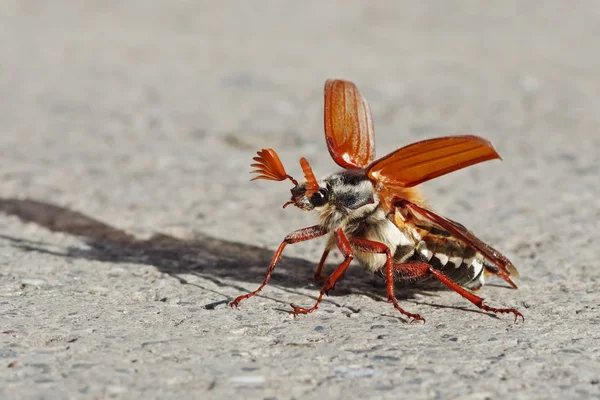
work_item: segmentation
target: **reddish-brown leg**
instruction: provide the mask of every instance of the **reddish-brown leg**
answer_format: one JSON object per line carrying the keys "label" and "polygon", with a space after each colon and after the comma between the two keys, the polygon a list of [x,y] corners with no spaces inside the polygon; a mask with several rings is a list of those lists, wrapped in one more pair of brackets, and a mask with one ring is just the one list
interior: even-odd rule
{"label": "reddish-brown leg", "polygon": [[393,271],[401,274],[401,277],[398,279],[414,279],[421,278],[427,275],[429,272],[430,265],[426,263],[418,262],[408,262],[404,263],[393,264]]}
{"label": "reddish-brown leg", "polygon": [[345,258],[338,268],[326,279],[314,306],[309,309],[290,304],[293,309],[294,314],[296,315],[300,313],[303,314],[311,313],[317,309],[324,295],[328,293],[335,285],[337,281],[344,273],[353,259],[352,249],[349,242],[342,229],[340,228],[335,231],[336,244]]}
{"label": "reddish-brown leg", "polygon": [[[385,253],[387,257],[385,270],[386,274],[386,282],[388,297],[388,302],[391,302],[396,309],[402,314],[407,316],[413,319],[413,322],[420,321],[426,322],[419,314],[414,314],[406,311],[399,306],[394,294],[394,285],[393,274],[394,266],[392,262],[392,258],[391,253],[388,247],[382,243],[369,241],[364,239],[359,240],[365,242],[365,247],[360,248],[366,252],[367,247],[371,248],[373,252]],[[354,245],[359,249],[359,245]]]}
{"label": "reddish-brown leg", "polygon": [[309,240],[323,235],[328,232],[321,227],[322,226],[317,225],[310,227],[295,231],[287,235],[283,242],[279,246],[267,270],[267,272],[262,284],[260,285],[258,289],[245,295],[240,296],[230,303],[230,307],[237,307],[242,300],[252,297],[261,291],[268,282],[273,271],[282,254],[285,247],[288,244],[296,243]]}
{"label": "reddish-brown leg", "polygon": [[314,306],[308,310],[291,304],[295,314],[302,313],[304,314],[312,312],[317,309],[324,295],[334,287],[337,280],[343,275],[353,258],[351,244],[355,248],[365,252],[369,252],[382,254],[386,254],[387,289],[389,300],[399,312],[415,320],[425,320],[417,314],[410,313],[404,310],[398,305],[393,292],[392,259],[391,253],[388,247],[382,243],[360,238],[351,238],[349,242],[342,230],[338,229],[335,233],[337,246],[345,257],[344,261],[327,279]]}
{"label": "reddish-brown leg", "polygon": [[441,272],[431,267],[430,266],[429,270],[438,280],[447,286],[452,289],[471,302],[479,308],[486,311],[496,313],[510,313],[514,314],[515,318],[515,323],[519,316],[524,322],[524,317],[519,311],[514,308],[508,308],[504,309],[498,308],[493,308],[483,304],[484,299],[470,292],[457,284]]}
{"label": "reddish-brown leg", "polygon": [[366,252],[370,252],[382,254],[386,254],[386,279],[388,298],[388,302],[391,302],[400,313],[407,316],[415,321],[426,321],[420,315],[411,313],[406,311],[399,306],[394,294],[393,275],[393,270],[394,268],[392,255],[388,247],[382,243],[360,238],[354,238],[350,241],[355,248]]}
{"label": "reddish-brown leg", "polygon": [[504,309],[493,308],[483,304],[484,299],[470,292],[453,281],[441,272],[429,265],[424,263],[403,263],[403,264],[394,264],[394,270],[401,272],[403,277],[410,278],[419,278],[431,274],[436,277],[439,281],[465,298],[477,306],[477,307],[486,311],[497,313],[511,313],[515,315],[515,321],[520,316],[524,321],[524,318],[522,314],[514,308]]}
{"label": "reddish-brown leg", "polygon": [[320,282],[325,280],[325,276],[322,275],[322,271],[324,267],[324,265],[329,254],[330,250],[329,248],[326,248],[323,253],[319,263],[315,272],[314,278],[316,282]]}

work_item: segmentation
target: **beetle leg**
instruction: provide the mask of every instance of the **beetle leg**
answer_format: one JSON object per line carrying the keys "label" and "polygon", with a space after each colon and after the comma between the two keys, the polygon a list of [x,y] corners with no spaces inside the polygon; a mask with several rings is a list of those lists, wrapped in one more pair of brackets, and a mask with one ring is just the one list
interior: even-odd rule
{"label": "beetle leg", "polygon": [[454,282],[449,278],[441,272],[437,270],[430,266],[429,271],[432,274],[441,282],[445,285],[459,294],[471,302],[479,308],[485,311],[496,313],[511,313],[515,315],[515,323],[520,316],[524,322],[524,317],[519,311],[514,308],[494,308],[483,304],[484,299],[470,292],[464,288]]}
{"label": "beetle leg", "polygon": [[259,288],[252,292],[238,297],[230,303],[230,307],[237,307],[242,300],[247,299],[259,293],[264,287],[267,284],[276,265],[279,260],[286,245],[289,244],[310,240],[328,233],[325,229],[318,225],[313,226],[295,231],[287,235],[283,242],[279,246],[267,270],[265,278]]}
{"label": "beetle leg", "polygon": [[435,277],[442,283],[462,296],[471,302],[479,308],[486,311],[497,313],[511,313],[515,315],[515,322],[519,316],[524,320],[523,315],[517,310],[513,308],[502,309],[489,307],[483,303],[484,299],[472,293],[461,286],[454,282],[447,276],[434,268],[430,264],[413,262],[413,263],[394,264],[394,270],[401,273],[403,277],[412,278],[420,278],[431,274]]}
{"label": "beetle leg", "polygon": [[323,253],[319,263],[315,272],[314,279],[317,283],[318,282],[324,281],[325,277],[322,275],[322,271],[324,267],[327,258],[330,252],[330,248],[326,248]]}
{"label": "beetle leg", "polygon": [[[335,232],[336,243],[339,249],[345,258],[338,268],[328,277],[327,277],[314,306],[308,309],[291,304],[294,315],[311,313],[317,309],[322,300],[323,296],[333,289],[337,281],[345,272],[353,258],[354,258],[351,246],[346,236],[341,228],[338,228]],[[325,257],[329,250],[325,251],[324,255]],[[322,257],[322,261],[324,261],[324,257]]]}
{"label": "beetle leg", "polygon": [[360,238],[352,238],[348,240],[342,230],[338,229],[335,234],[338,247],[346,259],[342,263],[326,280],[315,305],[311,308],[307,309],[291,304],[295,314],[302,313],[304,314],[312,312],[317,309],[324,295],[328,293],[335,285],[337,281],[347,269],[353,257],[352,248],[353,247],[362,251],[382,254],[386,254],[386,266],[388,298],[399,312],[415,320],[425,320],[417,314],[410,313],[402,309],[398,304],[393,292],[393,280],[392,273],[393,269],[391,252],[387,246],[382,243]]}
{"label": "beetle leg", "polygon": [[354,247],[362,251],[382,254],[386,254],[386,262],[385,269],[386,283],[388,298],[388,302],[391,302],[400,313],[408,317],[413,319],[413,321],[425,321],[420,315],[411,313],[406,311],[399,306],[394,294],[394,288],[393,273],[394,267],[392,255],[389,247],[382,243],[360,238],[353,238],[351,242]]}
{"label": "beetle leg", "polygon": [[360,238],[352,238],[351,241],[352,245],[357,249],[362,251],[382,254],[386,254],[386,263],[385,268],[386,284],[388,296],[388,302],[391,302],[400,313],[408,317],[413,319],[413,321],[425,321],[420,315],[411,313],[406,311],[399,306],[394,294],[394,290],[393,271],[395,266],[393,263],[393,259],[389,247],[382,243]]}

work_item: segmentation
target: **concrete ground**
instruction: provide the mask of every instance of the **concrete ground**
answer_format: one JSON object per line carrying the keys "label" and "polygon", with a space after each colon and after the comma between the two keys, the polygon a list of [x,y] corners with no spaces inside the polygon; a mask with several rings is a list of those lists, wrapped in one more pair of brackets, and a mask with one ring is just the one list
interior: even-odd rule
{"label": "concrete ground", "polygon": [[[0,399],[133,398],[276,399],[383,398],[487,399],[600,398],[600,252],[597,239],[600,214],[600,5],[593,1],[412,2],[310,1],[200,2],[176,1],[2,0],[0,12]],[[353,268],[315,314],[294,318],[287,313],[290,302],[310,306],[319,292],[311,278],[324,241],[290,246],[265,293],[230,310],[227,301],[258,286],[275,248],[289,231],[314,224],[314,216],[279,207],[289,196],[289,183],[249,182],[250,161],[257,149],[275,147],[292,176],[301,174],[297,159],[307,156],[319,176],[336,170],[322,139],[322,83],[333,76],[354,80],[372,105],[379,155],[420,139],[459,133],[475,133],[490,139],[505,159],[471,167],[423,185],[435,210],[463,223],[514,261],[521,273],[518,290],[509,290],[499,280],[481,290],[490,305],[519,308],[526,322],[483,313],[452,291],[400,290],[401,305],[427,319],[425,324],[407,324],[387,302],[381,280]]]}

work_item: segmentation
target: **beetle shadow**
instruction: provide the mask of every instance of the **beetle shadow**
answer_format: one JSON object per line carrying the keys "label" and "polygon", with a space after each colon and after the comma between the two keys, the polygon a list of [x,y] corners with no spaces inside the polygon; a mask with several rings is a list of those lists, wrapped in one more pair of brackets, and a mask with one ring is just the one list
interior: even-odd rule
{"label": "beetle shadow", "polygon": [[[88,247],[70,246],[56,251],[47,243],[4,235],[0,237],[11,242],[13,246],[29,251],[51,254],[56,256],[105,262],[151,265],[176,279],[182,284],[191,284],[222,298],[204,305],[205,309],[212,309],[233,300],[228,294],[204,286],[200,283],[188,282],[184,275],[194,275],[221,287],[236,288],[236,295],[245,294],[254,289],[263,281],[266,269],[275,251],[251,245],[214,238],[203,234],[198,234],[190,241],[159,233],[147,239],[138,239],[133,235],[77,211],[38,200],[0,198],[0,212],[17,217],[23,222],[36,224],[54,232],[65,233],[80,237]],[[316,297],[297,290],[303,288],[320,289],[320,283],[315,283],[313,277],[316,264],[303,259],[283,256],[273,274],[269,284],[285,291],[317,299]],[[360,294],[368,296],[376,301],[386,301],[384,280],[380,277],[366,275],[360,268],[351,268],[344,275],[327,301],[340,307],[335,298],[351,294]],[[433,292],[445,289],[435,285],[417,286],[399,283],[396,292],[397,300],[415,300],[415,295],[434,296]],[[288,303],[261,293],[261,296],[288,306]],[[332,263],[325,267],[330,272],[338,266]],[[449,307],[430,303],[422,303],[434,307]],[[238,281],[249,282],[248,286],[239,286]],[[487,313],[478,310],[471,310],[475,312]]]}
{"label": "beetle shadow", "polygon": [[[88,246],[69,246],[57,249],[47,243],[4,235],[0,235],[4,239],[10,241],[12,245],[27,251],[38,252],[76,259],[80,258],[104,262],[152,265],[162,272],[170,275],[183,284],[191,284],[221,296],[221,300],[205,305],[208,310],[232,300],[230,296],[197,283],[188,282],[184,275],[194,275],[213,283],[218,287],[235,288],[240,295],[255,289],[263,281],[266,269],[275,251],[259,247],[215,238],[197,233],[193,239],[186,240],[160,233],[155,234],[148,239],[139,239],[129,233],[81,213],[64,207],[33,199],[22,199],[0,198],[0,212],[17,217],[23,222],[36,224],[54,232],[64,233],[80,237]],[[321,284],[314,282],[313,276],[316,264],[303,259],[283,256],[273,274],[269,284],[293,293],[299,293],[295,289],[307,287],[319,289]],[[348,270],[343,278],[344,284],[365,292],[372,291],[374,284],[361,270]],[[244,287],[234,282],[249,282]],[[336,266],[328,265],[327,270],[332,271]],[[281,300],[271,299],[284,304]]]}

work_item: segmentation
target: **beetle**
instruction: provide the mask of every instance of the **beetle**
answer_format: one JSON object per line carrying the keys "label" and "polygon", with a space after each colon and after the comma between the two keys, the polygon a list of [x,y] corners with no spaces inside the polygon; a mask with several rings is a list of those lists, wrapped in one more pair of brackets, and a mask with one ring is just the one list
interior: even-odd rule
{"label": "beetle", "polygon": [[[326,144],[332,158],[342,169],[318,182],[306,158],[299,160],[306,180],[300,183],[287,173],[274,149],[261,149],[254,158],[253,173],[259,174],[251,180],[260,179],[278,181],[290,179],[294,186],[291,190],[291,199],[283,207],[293,205],[304,211],[315,211],[318,215],[318,224],[288,234],[276,251],[263,282],[257,290],[238,297],[229,304],[236,308],[241,301],[257,294],[266,286],[285,246],[327,235],[327,244],[316,270],[315,278],[324,280],[318,299],[310,309],[291,304],[294,315],[314,312],[355,258],[367,271],[380,273],[385,278],[388,300],[402,314],[415,321],[425,321],[420,315],[406,311],[398,303],[394,294],[394,280],[420,280],[434,278],[462,296],[484,311],[496,313],[507,313],[525,319],[516,308],[493,308],[484,303],[484,299],[472,293],[483,285],[487,276],[498,276],[516,288],[512,278],[519,276],[515,267],[505,256],[479,239],[462,225],[438,214],[427,207],[424,197],[415,186],[421,183],[480,162],[501,158],[489,141],[474,135],[447,136],[421,141],[401,148],[379,159],[375,159],[375,141],[372,116],[368,103],[352,82],[338,79],[326,81],[324,91],[324,123]],[[323,268],[329,253],[335,247],[345,256],[343,262],[327,277],[322,277]]]}

